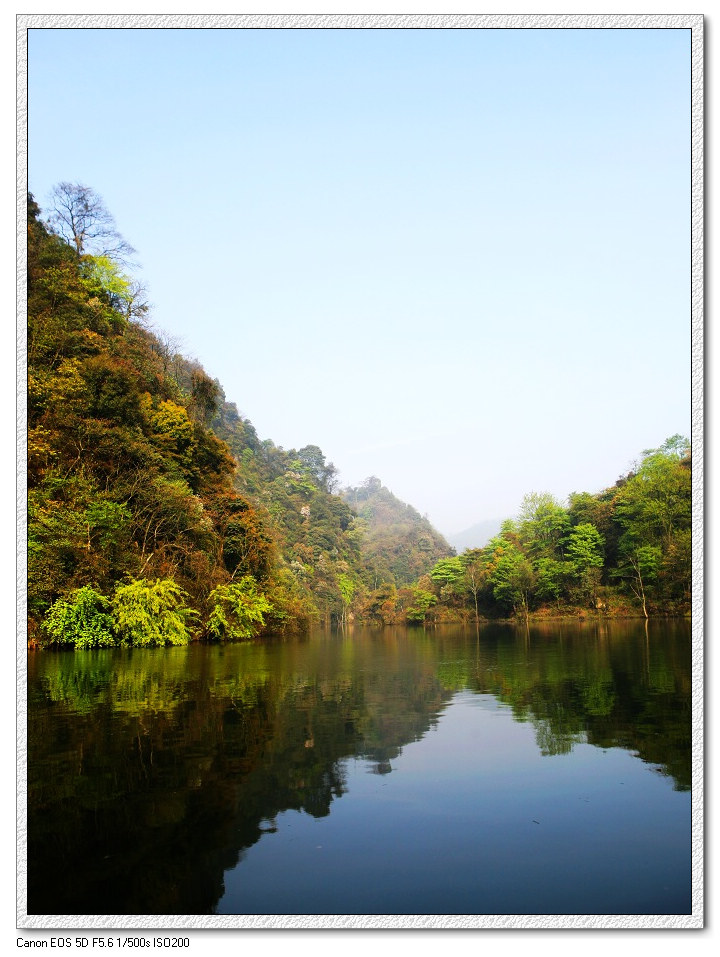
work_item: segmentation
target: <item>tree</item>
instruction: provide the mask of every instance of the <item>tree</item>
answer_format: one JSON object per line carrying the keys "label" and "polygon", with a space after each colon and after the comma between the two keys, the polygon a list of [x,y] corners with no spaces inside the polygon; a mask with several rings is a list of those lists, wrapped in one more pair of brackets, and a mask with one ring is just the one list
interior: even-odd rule
{"label": "tree", "polygon": [[431,606],[437,602],[436,596],[426,590],[416,586],[411,589],[412,597],[412,605],[406,609],[406,618],[409,623],[416,624],[424,623],[427,613]]}
{"label": "tree", "polygon": [[473,598],[476,624],[479,624],[479,594],[487,582],[487,566],[483,559],[483,549],[471,549],[466,551],[459,557],[464,571],[464,580],[465,586]]}
{"label": "tree", "polygon": [[573,568],[569,563],[550,558],[541,558],[535,563],[536,583],[536,595],[542,601],[548,601],[559,602],[565,590],[568,577],[573,573]]}
{"label": "tree", "polygon": [[500,603],[511,606],[516,614],[522,614],[527,621],[529,610],[530,600],[536,584],[536,576],[531,564],[519,548],[507,542],[507,547],[501,550],[493,564],[492,570],[489,576],[489,582],[493,589],[493,595]]}
{"label": "tree", "polygon": [[338,588],[340,592],[342,603],[342,624],[346,623],[348,610],[351,604],[356,588],[356,584],[349,575],[343,573],[338,576],[337,581]]}
{"label": "tree", "polygon": [[122,272],[117,264],[105,254],[96,256],[84,256],[82,263],[82,274],[88,283],[97,285],[108,298],[111,306],[128,319],[143,320],[148,311],[147,292],[144,285]]}
{"label": "tree", "polygon": [[[681,437],[674,436],[658,449],[647,451],[637,471],[628,478],[616,495],[616,512],[619,520],[631,537],[648,544],[658,543],[664,549],[670,547],[675,531],[689,529],[691,517],[691,477],[688,446],[681,444]],[[681,456],[680,450],[684,450],[687,454]]]}
{"label": "tree", "polygon": [[642,608],[644,617],[648,618],[647,600],[649,588],[657,582],[662,557],[660,548],[656,546],[647,545],[641,546],[625,555],[625,563],[617,570],[617,574],[625,578],[628,582],[631,590],[640,603]]}
{"label": "tree", "polygon": [[391,624],[395,622],[396,617],[398,594],[395,584],[385,583],[376,588],[369,596],[368,601],[368,612],[371,617],[378,620],[383,624]]}
{"label": "tree", "polygon": [[584,523],[573,528],[568,540],[567,550],[569,560],[579,568],[584,569],[588,567],[602,568],[603,562],[602,552],[603,538],[592,523]]}
{"label": "tree", "polygon": [[459,557],[454,556],[439,559],[429,574],[433,582],[444,588],[453,589],[462,579],[464,572],[464,565]]}
{"label": "tree", "polygon": [[315,445],[308,445],[299,450],[297,454],[299,462],[307,471],[317,486],[325,491],[332,492],[337,486],[337,470],[333,463],[327,463],[324,455],[319,447]]}
{"label": "tree", "polygon": [[51,210],[48,221],[49,226],[69,244],[75,248],[78,257],[89,255],[104,257],[116,263],[128,266],[135,251],[117,230],[114,218],[106,208],[100,196],[87,186],[62,181],[53,188],[51,195]]}
{"label": "tree", "polygon": [[579,581],[584,598],[595,598],[600,578],[600,571],[603,566],[603,538],[592,523],[584,523],[575,527],[570,534],[567,545],[568,559]]}
{"label": "tree", "polygon": [[191,412],[203,425],[208,426],[216,413],[221,390],[219,383],[211,378],[202,370],[194,370],[191,375],[191,396],[189,407]]}
{"label": "tree", "polygon": [[548,493],[531,493],[523,498],[520,511],[518,533],[529,554],[533,556],[560,557],[562,543],[570,528],[570,520],[567,510],[557,502],[553,496]]}
{"label": "tree", "polygon": [[[614,500],[616,519],[622,531],[618,544],[618,561],[619,571],[644,606],[649,582],[656,597],[668,602],[686,603],[690,596],[691,526],[692,503],[691,498],[692,477],[689,442],[677,434],[667,440],[660,448],[647,450],[637,469],[618,487]],[[642,571],[643,562],[637,558],[643,549],[655,549],[659,558],[656,569],[648,575],[649,567]]]}

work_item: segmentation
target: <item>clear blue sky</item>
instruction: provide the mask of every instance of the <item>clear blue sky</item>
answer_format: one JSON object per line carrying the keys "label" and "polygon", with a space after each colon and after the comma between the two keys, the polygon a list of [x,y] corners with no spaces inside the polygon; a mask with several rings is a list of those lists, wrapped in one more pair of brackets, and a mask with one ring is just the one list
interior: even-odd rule
{"label": "clear blue sky", "polygon": [[448,535],[484,519],[513,516],[527,492],[597,491],[613,483],[641,453],[677,431],[689,435],[691,415],[690,222],[690,33],[683,30],[47,30],[29,31],[29,187],[42,207],[57,181],[81,182],[96,189],[139,254],[157,326],[180,340],[182,352],[199,359],[260,434],[286,448],[318,444],[339,469],[342,484],[355,484],[373,473]]}

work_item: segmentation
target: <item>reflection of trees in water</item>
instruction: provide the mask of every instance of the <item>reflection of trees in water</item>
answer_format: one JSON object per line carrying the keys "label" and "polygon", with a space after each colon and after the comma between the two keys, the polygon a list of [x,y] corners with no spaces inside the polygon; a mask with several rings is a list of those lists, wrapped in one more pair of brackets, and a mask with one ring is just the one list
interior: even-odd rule
{"label": "reflection of trees in water", "polygon": [[407,673],[402,678],[374,658],[380,648],[356,671],[355,652],[344,649],[346,661],[331,661],[321,680],[311,668],[297,671],[296,650],[290,646],[274,649],[181,649],[181,655],[134,655],[121,662],[116,652],[33,657],[31,664],[34,707],[30,709],[28,733],[29,765],[29,913],[209,913],[223,893],[223,872],[237,864],[245,849],[256,843],[281,811],[298,810],[319,818],[329,815],[331,803],[347,791],[344,758],[363,754],[384,770],[408,740],[420,739],[449,695],[437,683],[432,654],[425,652],[406,661]]}
{"label": "reflection of trees in water", "polygon": [[516,630],[509,626],[490,629],[483,646],[484,669],[476,672],[469,685],[479,691],[490,692],[511,706],[516,720],[533,722],[540,751],[548,755],[568,753],[576,743],[585,742],[602,748],[621,747],[637,754],[645,762],[659,766],[660,771],[672,777],[678,791],[691,788],[691,671],[689,623],[651,622],[647,636],[642,622],[595,626],[548,625]]}
{"label": "reflection of trees in water", "polygon": [[541,718],[533,720],[536,736],[537,745],[543,755],[557,755],[570,753],[575,744],[582,743],[586,740],[584,733],[574,726],[578,723],[573,720],[568,728],[567,716],[563,716],[559,719]]}
{"label": "reflection of trees in water", "polygon": [[423,737],[456,690],[491,693],[511,707],[516,720],[532,721],[542,754],[565,754],[579,741],[628,749],[672,776],[678,789],[690,785],[690,651],[652,622],[648,643],[621,629],[516,629],[497,625],[476,634],[453,629],[406,633],[392,628],[378,634],[358,630],[352,638],[224,648],[186,648],[156,653],[102,652],[31,656],[28,737],[29,911],[36,913],[210,913],[223,893],[223,872],[234,866],[284,810],[298,810],[320,819],[346,791],[345,760],[352,755],[367,758],[371,773],[387,774],[404,745]]}

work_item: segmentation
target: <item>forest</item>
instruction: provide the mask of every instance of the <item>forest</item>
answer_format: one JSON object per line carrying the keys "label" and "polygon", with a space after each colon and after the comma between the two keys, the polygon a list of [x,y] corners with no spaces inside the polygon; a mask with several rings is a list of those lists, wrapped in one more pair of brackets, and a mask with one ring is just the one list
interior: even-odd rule
{"label": "forest", "polygon": [[28,194],[27,275],[27,596],[29,645],[76,647],[179,645],[197,640],[234,641],[302,631],[315,622],[349,627],[352,623],[429,625],[445,622],[573,616],[689,615],[691,592],[691,449],[686,438],[675,434],[659,448],[646,450],[632,470],[600,493],[572,493],[565,504],[546,493],[528,493],[519,511],[486,546],[456,554],[425,517],[397,498],[373,475],[356,488],[339,488],[338,470],[315,444],[288,451],[258,436],[252,424],[226,396],[221,384],[196,361],[179,354],[170,336],[153,328],[144,288],[131,276],[133,253],[99,196],[85,185],[60,183],[45,214]]}

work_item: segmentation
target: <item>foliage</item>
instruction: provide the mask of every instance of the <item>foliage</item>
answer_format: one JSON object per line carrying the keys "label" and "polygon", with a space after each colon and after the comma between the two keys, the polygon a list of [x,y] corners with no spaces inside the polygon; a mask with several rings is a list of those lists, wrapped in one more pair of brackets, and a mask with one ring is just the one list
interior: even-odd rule
{"label": "foliage", "polygon": [[114,644],[113,620],[109,613],[110,601],[88,585],[75,590],[68,598],[61,598],[54,602],[44,618],[43,629],[51,643],[71,644],[78,649],[109,646]]}
{"label": "foliage", "polygon": [[561,555],[563,542],[570,529],[570,520],[566,509],[547,493],[531,493],[522,500],[518,522],[518,533],[528,552],[535,557],[555,557]]}
{"label": "foliage", "polygon": [[112,601],[112,606],[116,629],[122,642],[133,646],[178,645],[187,644],[191,637],[191,623],[197,615],[186,603],[189,596],[171,579],[161,579],[151,580],[141,579],[131,581],[116,588]]}
{"label": "foliage", "polygon": [[595,526],[589,523],[584,523],[574,527],[568,537],[567,552],[569,561],[579,570],[584,570],[591,567],[599,568],[603,566],[602,550],[603,540]]}
{"label": "foliage", "polygon": [[[233,488],[235,465],[230,449],[208,428],[215,404],[215,385],[199,368],[170,355],[165,341],[140,325],[134,281],[122,271],[120,258],[99,248],[100,239],[118,240],[103,230],[111,227],[89,194],[63,186],[78,235],[52,231],[60,222],[54,213],[44,224],[32,198],[28,204],[28,604],[31,618],[38,623],[53,603],[92,583],[107,595],[124,579],[172,579],[189,595],[196,607],[202,607],[210,590],[237,571],[266,577],[273,562],[272,536],[265,533],[252,505]],[[224,555],[224,535],[231,521],[237,521],[228,538],[228,556]],[[84,212],[71,204],[89,202]]]}
{"label": "foliage", "polygon": [[412,588],[412,600],[413,604],[406,609],[406,618],[409,623],[423,623],[431,606],[437,603],[437,598],[434,594],[419,587]]}
{"label": "foliage", "polygon": [[456,586],[462,579],[464,572],[464,565],[460,558],[454,556],[440,559],[435,564],[429,573],[432,581],[442,586]]}
{"label": "foliage", "polygon": [[501,604],[526,614],[529,608],[531,595],[535,585],[535,572],[529,560],[515,546],[506,550],[497,560],[489,579],[493,592],[494,598]]}
{"label": "foliage", "polygon": [[208,633],[215,638],[223,640],[242,640],[251,638],[256,636],[265,623],[264,615],[273,610],[272,604],[258,589],[256,580],[249,576],[244,576],[239,581],[217,586],[210,594],[209,601],[212,609],[207,624]]}
{"label": "foliage", "polygon": [[541,601],[558,602],[566,592],[568,578],[571,573],[571,567],[568,563],[550,558],[541,558],[535,564],[536,576],[536,596]]}

